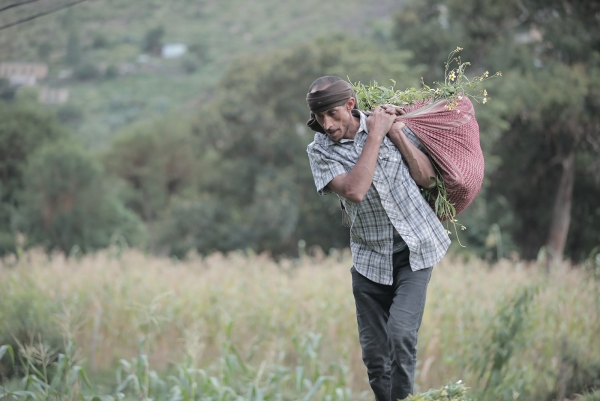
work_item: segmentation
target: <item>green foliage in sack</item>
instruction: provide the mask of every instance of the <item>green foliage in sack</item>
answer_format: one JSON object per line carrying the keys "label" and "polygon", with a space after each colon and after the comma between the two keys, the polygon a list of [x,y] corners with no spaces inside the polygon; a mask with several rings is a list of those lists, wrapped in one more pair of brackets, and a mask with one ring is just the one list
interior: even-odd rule
{"label": "green foliage in sack", "polygon": [[[458,47],[449,54],[445,63],[444,82],[438,81],[433,83],[434,87],[429,86],[422,80],[422,88],[411,87],[404,90],[395,89],[396,81],[392,80],[393,86],[387,87],[380,85],[375,81],[368,85],[358,82],[353,84],[360,109],[372,109],[380,105],[389,104],[400,106],[412,105],[416,102],[432,102],[442,99],[447,100],[447,108],[452,111],[463,96],[468,96],[476,102],[486,103],[490,99],[486,89],[480,90],[478,95],[472,92],[483,82],[491,78],[502,76],[500,71],[491,76],[487,70],[481,75],[470,78],[466,75],[466,69],[471,62],[463,62],[458,54],[463,49]],[[455,63],[456,67],[451,68]]]}

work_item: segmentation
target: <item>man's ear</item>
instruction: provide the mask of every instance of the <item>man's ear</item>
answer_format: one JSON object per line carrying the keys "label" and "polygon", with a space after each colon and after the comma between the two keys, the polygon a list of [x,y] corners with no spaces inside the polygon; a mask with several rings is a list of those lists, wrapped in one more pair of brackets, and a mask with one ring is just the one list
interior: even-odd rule
{"label": "man's ear", "polygon": [[355,103],[356,103],[356,99],[354,97],[350,97],[352,98],[349,98],[345,105],[346,108],[348,112],[349,112],[354,109]]}

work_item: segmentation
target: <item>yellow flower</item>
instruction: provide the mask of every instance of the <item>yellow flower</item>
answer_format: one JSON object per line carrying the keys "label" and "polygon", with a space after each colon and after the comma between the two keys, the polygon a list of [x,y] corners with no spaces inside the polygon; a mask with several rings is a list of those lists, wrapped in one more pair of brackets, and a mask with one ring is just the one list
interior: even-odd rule
{"label": "yellow flower", "polygon": [[465,226],[461,226],[461,230],[465,230],[467,228]]}
{"label": "yellow flower", "polygon": [[487,70],[484,74],[485,77],[488,77],[489,76],[489,72]]}
{"label": "yellow flower", "polygon": [[501,71],[499,71],[495,74],[498,76],[502,76],[502,75]]}
{"label": "yellow flower", "polygon": [[487,96],[487,91],[485,90],[483,90],[483,95],[486,96]]}
{"label": "yellow flower", "polygon": [[483,102],[484,105],[487,101],[487,98],[484,97]]}
{"label": "yellow flower", "polygon": [[453,81],[454,79],[455,81],[456,76],[454,72],[455,71],[451,71],[451,73],[449,75],[449,79]]}
{"label": "yellow flower", "polygon": [[456,110],[457,114],[460,114],[460,110]]}

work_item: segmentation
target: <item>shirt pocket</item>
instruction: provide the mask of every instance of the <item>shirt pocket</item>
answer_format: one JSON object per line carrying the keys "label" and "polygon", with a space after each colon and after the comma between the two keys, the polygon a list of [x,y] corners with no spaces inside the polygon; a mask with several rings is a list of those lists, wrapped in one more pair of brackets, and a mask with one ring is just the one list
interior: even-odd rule
{"label": "shirt pocket", "polygon": [[386,137],[380,149],[379,159],[387,170],[390,173],[394,172],[393,176],[396,175],[401,168],[403,162],[402,157],[400,152],[392,142]]}
{"label": "shirt pocket", "polygon": [[394,155],[394,151],[395,147],[391,141],[390,142],[389,138],[385,137],[380,148],[378,156],[379,160],[386,161],[393,157]]}

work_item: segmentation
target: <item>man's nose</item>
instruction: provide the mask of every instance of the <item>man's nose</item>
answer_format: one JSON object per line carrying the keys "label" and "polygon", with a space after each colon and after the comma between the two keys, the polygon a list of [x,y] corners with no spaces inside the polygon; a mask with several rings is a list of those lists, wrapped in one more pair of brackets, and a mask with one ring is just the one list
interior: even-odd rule
{"label": "man's nose", "polygon": [[333,124],[333,123],[332,119],[327,116],[324,117],[323,127],[325,130],[329,130]]}

